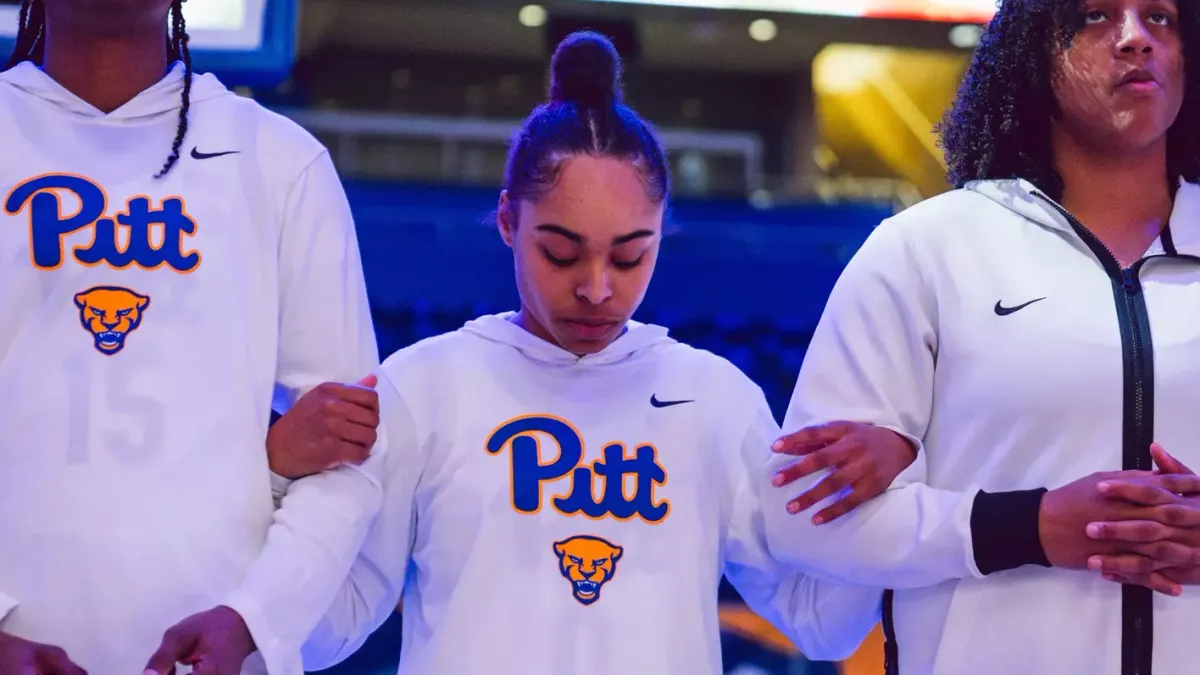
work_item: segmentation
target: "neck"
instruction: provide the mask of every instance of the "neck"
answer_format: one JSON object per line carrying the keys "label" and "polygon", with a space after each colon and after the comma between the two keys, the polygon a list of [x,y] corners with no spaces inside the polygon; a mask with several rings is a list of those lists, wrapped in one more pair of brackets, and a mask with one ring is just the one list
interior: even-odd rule
{"label": "neck", "polygon": [[[48,75],[73,94],[104,113],[114,111],[156,83],[164,76],[168,66],[166,20],[155,22],[130,22],[117,31],[92,31],[82,22],[55,19],[49,12],[46,19],[43,69]],[[48,3],[48,8],[60,3]]]}
{"label": "neck", "polygon": [[1085,146],[1066,134],[1054,134],[1052,142],[1056,168],[1063,181],[1062,205],[1102,239],[1107,235],[1118,237],[1135,236],[1139,233],[1156,236],[1169,218],[1173,204],[1173,195],[1166,171],[1166,137],[1162,138],[1147,148],[1134,152],[1112,153]]}

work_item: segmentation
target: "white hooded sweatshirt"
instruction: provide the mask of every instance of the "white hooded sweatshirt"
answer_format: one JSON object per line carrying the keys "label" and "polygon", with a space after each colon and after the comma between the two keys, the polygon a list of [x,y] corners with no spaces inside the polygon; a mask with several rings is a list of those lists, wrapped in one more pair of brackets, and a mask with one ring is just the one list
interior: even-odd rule
{"label": "white hooded sweatshirt", "polygon": [[155,179],[175,139],[183,80],[182,66],[117,110],[105,115],[71,94],[34,65],[26,62],[0,75],[0,392],[0,631],[63,647],[80,666],[98,675],[139,673],[169,627],[191,614],[225,603],[242,614],[272,675],[300,674],[299,645],[326,609],[347,570],[380,496],[379,487],[358,469],[343,469],[297,482],[279,512],[273,508],[264,443],[275,384],[294,396],[325,380],[355,381],[378,365],[351,216],[339,180],[324,148],[294,124],[227,90],[211,75],[195,76],[186,142],[177,165],[163,180]]}
{"label": "white hooded sweatshirt", "polygon": [[1086,229],[1025,181],[978,182],[919,204],[879,226],[848,266],[833,291],[807,354],[783,428],[786,432],[832,420],[853,420],[888,427],[922,444],[919,458],[886,493],[832,524],[813,527],[806,515],[789,516],[784,504],[823,475],[778,490],[767,477],[790,460],[778,457],[761,481],[770,550],[781,559],[853,581],[892,589],[884,603],[890,675],[1041,675],[1179,675],[1200,669],[1200,592],[1189,586],[1178,599],[1105,581],[1098,572],[1049,568],[1040,543],[1037,517],[1043,493],[1098,471],[1152,468],[1148,446],[1156,440],[1187,465],[1200,467],[1200,186],[1181,185],[1168,226],[1143,259],[1126,270]]}
{"label": "white hooded sweatshirt", "polygon": [[458,330],[399,351],[383,363],[380,384],[385,504],[337,602],[304,649],[309,669],[325,668],[351,655],[394,610],[403,595],[404,629],[400,673],[428,675],[553,673],[557,675],[717,675],[722,672],[716,588],[724,572],[752,608],[788,634],[812,658],[842,658],[854,650],[877,621],[882,594],[876,589],[830,585],[782,568],[767,552],[754,477],[760,474],[778,429],[760,389],[726,360],[669,339],[665,328],[635,323],[604,351],[580,358],[530,334],[502,315],[481,317]]}

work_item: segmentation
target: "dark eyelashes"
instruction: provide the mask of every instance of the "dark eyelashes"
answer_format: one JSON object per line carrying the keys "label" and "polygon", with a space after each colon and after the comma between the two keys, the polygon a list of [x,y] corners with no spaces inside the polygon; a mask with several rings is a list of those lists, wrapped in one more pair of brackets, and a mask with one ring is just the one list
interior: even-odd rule
{"label": "dark eyelashes", "polygon": [[[579,262],[579,258],[560,258],[553,255],[547,250],[543,248],[542,252],[548,262],[557,267],[565,268]],[[621,270],[629,270],[635,268],[641,264],[644,256],[644,254],[632,261],[612,261],[613,266]]]}

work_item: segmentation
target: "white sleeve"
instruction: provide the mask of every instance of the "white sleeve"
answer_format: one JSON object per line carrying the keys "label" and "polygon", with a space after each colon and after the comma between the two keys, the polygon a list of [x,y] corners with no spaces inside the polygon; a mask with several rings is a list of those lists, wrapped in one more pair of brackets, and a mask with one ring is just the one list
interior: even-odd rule
{"label": "white sleeve", "polygon": [[0,591],[0,623],[2,623],[4,618],[18,605],[17,601]]}
{"label": "white sleeve", "polygon": [[883,590],[834,583],[816,578],[776,560],[768,550],[758,487],[765,464],[771,454],[769,446],[778,436],[779,429],[760,390],[755,388],[759,400],[755,417],[742,441],[740,464],[732,469],[739,483],[725,547],[725,574],[751,610],[769,621],[785,634],[807,658],[815,660],[842,660],[855,651],[880,619]]}
{"label": "white sleeve", "polygon": [[[324,381],[356,381],[379,366],[354,227],[346,198],[329,156],[324,151],[303,173],[287,194],[281,226],[279,258],[280,326],[276,382],[295,398]],[[271,675],[290,675],[301,672],[300,647],[337,594],[381,502],[382,489],[377,478],[384,457],[378,451],[360,467],[345,466],[293,482],[276,512],[259,558],[252,565],[241,585],[223,603],[241,614]]]}
{"label": "white sleeve", "polygon": [[425,451],[409,407],[388,378],[381,376],[378,387],[381,410],[380,441],[377,447],[387,447],[383,478],[384,494],[383,507],[373,523],[363,546],[333,604],[303,647],[303,661],[306,670],[315,671],[331,668],[355,653],[373,632],[379,628],[396,609],[401,597],[415,533],[414,493],[424,466]]}
{"label": "white sleeve", "polygon": [[315,386],[327,381],[355,382],[379,366],[378,350],[369,308],[359,249],[350,208],[335,168],[327,152],[322,152],[292,188],[288,199],[280,240],[280,338],[276,384],[290,394],[289,405]]}
{"label": "white sleeve", "polygon": [[840,420],[869,423],[898,432],[919,444],[918,459],[881,495],[831,523],[814,527],[809,512],[793,516],[786,512],[786,503],[829,474],[823,471],[780,489],[769,484],[770,475],[796,459],[782,455],[771,460],[761,483],[769,548],[779,559],[848,582],[895,589],[925,587],[948,580],[977,577],[1026,564],[1047,565],[1036,527],[1042,490],[992,493],[936,489],[926,484],[926,450],[921,443],[930,421],[938,340],[937,298],[923,273],[912,244],[900,224],[886,222],[874,231],[838,279],[807,352],[783,427],[789,433],[811,425]]}

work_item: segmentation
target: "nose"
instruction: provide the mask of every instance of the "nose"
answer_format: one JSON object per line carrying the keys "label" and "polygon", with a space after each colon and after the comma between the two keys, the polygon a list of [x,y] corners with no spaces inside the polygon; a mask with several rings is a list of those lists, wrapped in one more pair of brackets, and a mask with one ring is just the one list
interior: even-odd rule
{"label": "nose", "polygon": [[1117,44],[1118,50],[1121,54],[1128,55],[1138,53],[1149,54],[1152,50],[1153,39],[1146,25],[1135,9],[1125,14]]}
{"label": "nose", "polygon": [[120,324],[120,317],[111,317],[106,315],[100,319],[103,326],[109,329],[114,328]]}
{"label": "nose", "polygon": [[577,285],[576,296],[595,306],[601,304],[612,296],[612,288],[608,271],[606,266],[599,264],[589,268],[586,273],[586,277]]}

